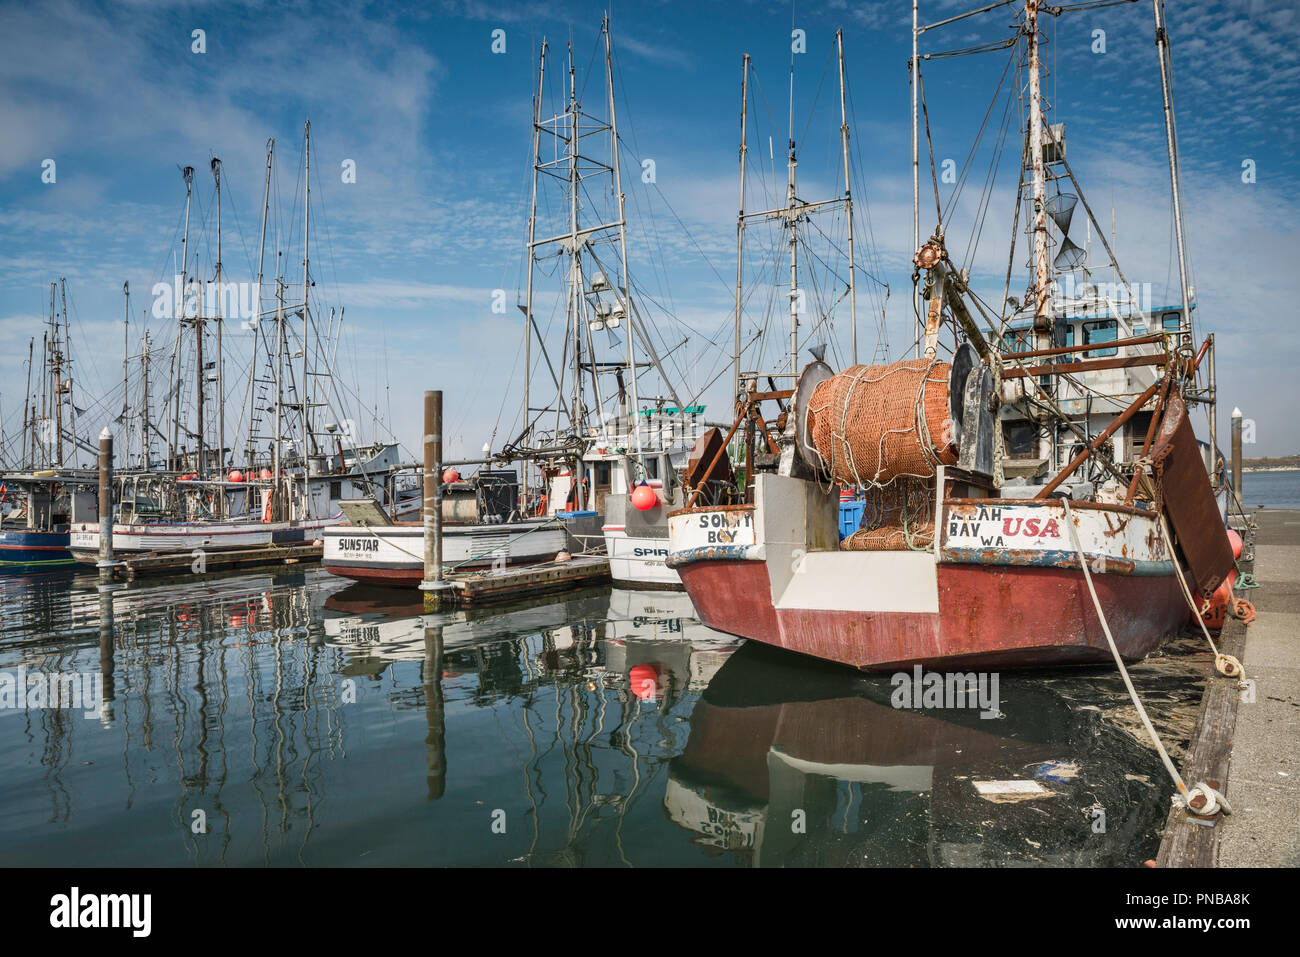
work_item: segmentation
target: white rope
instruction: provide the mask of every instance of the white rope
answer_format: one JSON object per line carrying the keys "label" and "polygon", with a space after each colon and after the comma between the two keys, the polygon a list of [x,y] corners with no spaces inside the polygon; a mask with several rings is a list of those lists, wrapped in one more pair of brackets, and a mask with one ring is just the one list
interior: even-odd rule
{"label": "white rope", "polygon": [[1086,556],[1075,528],[1068,497],[1060,499],[1064,506],[1067,527],[1074,547],[1077,551],[1086,583],[1108,644],[1131,699],[1145,728],[1153,742],[1166,769],[1181,795],[1186,799],[1189,794],[1189,790],[1170,759],[1139,698],[1114,640],[1093,583]]}
{"label": "white rope", "polygon": [[1160,512],[1160,522],[1166,550],[1175,569],[1182,593],[1193,615],[1200,627],[1215,656],[1215,667],[1217,672],[1225,677],[1240,678],[1243,673],[1242,663],[1234,656],[1220,653],[1204,621],[1203,615],[1197,608],[1174,551],[1171,537],[1165,514]]}

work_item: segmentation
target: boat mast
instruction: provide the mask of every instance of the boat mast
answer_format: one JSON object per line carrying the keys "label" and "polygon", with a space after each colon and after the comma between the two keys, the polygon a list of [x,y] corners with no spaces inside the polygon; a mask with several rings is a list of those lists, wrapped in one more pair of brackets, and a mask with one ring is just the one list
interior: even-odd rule
{"label": "boat mast", "polygon": [[[912,169],[913,225],[913,241],[912,248],[914,252],[920,250],[919,231],[919,173],[918,108],[919,65],[918,50],[918,0],[912,0],[912,55],[910,63],[911,97],[911,147]],[[914,282],[913,287],[914,321],[915,325],[914,336],[918,358],[920,357],[924,326],[920,313],[920,286]]]}
{"label": "boat mast", "polygon": [[[59,327],[56,322],[53,335],[55,388],[55,404],[57,451],[57,467],[62,468],[64,464],[62,421],[63,389],[63,365],[64,353],[63,346],[59,338]],[[66,331],[68,322],[66,302],[66,279],[60,276],[60,291],[63,326]],[[71,420],[71,403],[69,414]]]}
{"label": "boat mast", "polygon": [[280,492],[283,393],[282,384],[283,359],[285,340],[284,325],[285,321],[284,298],[284,281],[277,276],[276,349],[275,378],[276,395],[275,412],[275,440],[273,444],[273,461],[272,465],[273,477],[272,493],[274,500],[273,507],[277,513],[281,511]]}
{"label": "boat mast", "polygon": [[[533,160],[530,213],[528,222],[527,269],[524,314],[524,331],[525,335],[524,352],[525,363],[524,384],[523,423],[526,435],[531,423],[531,354],[534,275],[535,255],[534,251],[538,179],[540,162],[541,105],[543,96],[546,57],[548,46],[545,37],[541,45],[536,88],[533,101]],[[523,463],[523,479],[521,493],[523,514],[529,515],[529,473],[530,459],[524,458]],[[559,398],[557,389],[557,407]]]}
{"label": "boat mast", "polygon": [[54,281],[50,285],[49,328],[43,334],[43,367],[41,381],[41,425],[40,430],[41,464],[47,467],[50,463],[49,421],[50,423],[49,392],[51,374],[50,335],[54,324],[56,291],[57,285]]}
{"label": "boat mast", "polygon": [[182,266],[177,336],[174,351],[174,365],[175,380],[172,391],[172,418],[171,441],[169,445],[169,457],[172,469],[180,469],[179,452],[180,382],[182,374],[181,353],[186,306],[188,295],[188,238],[192,191],[193,167],[185,166],[182,171],[186,189],[186,201],[185,222],[182,243]]}
{"label": "boat mast", "polygon": [[303,312],[304,328],[303,332],[302,413],[303,444],[302,449],[304,489],[306,495],[307,464],[308,446],[314,454],[316,448],[310,420],[309,374],[308,370],[310,321],[309,306],[309,250],[310,236],[309,227],[310,205],[310,121],[305,122],[304,140],[304,249],[303,272],[304,281]]}
{"label": "boat mast", "polygon": [[[1032,262],[1035,309],[1033,324],[1035,349],[1046,349],[1052,347],[1052,328],[1046,198],[1046,177],[1043,153],[1043,122],[1038,25],[1038,14],[1041,0],[1025,0],[1029,93],[1028,136],[1033,178]],[[1054,463],[1057,429],[1056,424],[1040,441],[1040,454]]]}
{"label": "boat mast", "polygon": [[605,16],[602,26],[606,50],[606,72],[614,186],[618,198],[619,234],[623,304],[627,322],[626,335],[627,360],[629,369],[631,397],[631,424],[634,432],[637,460],[644,472],[644,462],[639,415],[639,403],[635,354],[636,323],[632,310],[627,256],[625,198],[621,184],[621,172],[612,69],[612,44],[609,28],[609,17]]}
{"label": "boat mast", "polygon": [[72,352],[70,338],[70,325],[66,302],[66,277],[61,277],[61,293],[63,305],[63,321],[64,343],[61,357],[62,361],[61,365],[66,366],[67,376],[63,383],[68,396],[69,418],[69,429],[71,436],[71,453],[74,459],[74,466],[77,451],[76,420],[76,408],[73,402]]}
{"label": "boat mast", "polygon": [[123,431],[126,440],[125,447],[122,451],[123,461],[129,460],[130,429],[129,424],[129,318],[130,312],[129,281],[124,281],[124,328],[123,351],[123,413],[122,417]]}
{"label": "boat mast", "polygon": [[845,98],[845,81],[842,30],[837,30],[836,35],[840,89],[842,156],[843,154],[844,192],[847,221],[847,247],[849,278],[849,295],[851,330],[851,353],[853,366],[858,363],[855,280],[853,213],[849,159],[849,128],[847,121]]}
{"label": "boat mast", "polygon": [[[222,233],[221,224],[221,161],[214,156],[210,163],[215,185],[217,216],[216,306],[217,344],[218,454],[218,480],[225,481],[225,409],[223,331],[224,326],[222,301],[223,297]],[[224,486],[217,496],[218,516],[224,518],[226,511]]]}
{"label": "boat mast", "polygon": [[743,398],[741,378],[741,359],[743,263],[746,193],[748,78],[750,67],[750,57],[747,53],[742,56],[742,91],[741,136],[739,153],[740,169],[740,197],[737,224],[737,267],[734,336],[734,404],[736,417],[740,415]]}
{"label": "boat mast", "polygon": [[1051,329],[1045,170],[1042,149],[1042,131],[1043,117],[1041,97],[1040,58],[1037,20],[1040,0],[1027,0],[1025,5],[1029,79],[1029,144],[1033,177],[1032,191],[1033,207],[1032,235],[1035,302],[1035,349],[1051,348],[1050,333]]}
{"label": "boat mast", "polygon": [[787,199],[786,210],[789,233],[789,266],[790,374],[793,380],[797,374],[798,328],[798,310],[799,300],[797,246],[798,241],[796,203],[796,178],[797,162],[796,145],[793,135],[793,112],[794,54],[792,49],[789,85],[787,187]]}
{"label": "boat mast", "polygon": [[142,366],[142,394],[140,431],[141,451],[141,467],[147,471],[150,465],[151,427],[150,419],[149,378],[150,351],[149,344],[149,333],[146,327],[143,338],[143,346],[141,358]]}
{"label": "boat mast", "polygon": [[1165,24],[1163,0],[1153,0],[1156,40],[1160,67],[1173,209],[1175,224],[1182,310],[1180,326],[1180,336],[1185,337],[1181,345],[1187,346],[1192,329],[1189,288],[1182,214],[1176,129],[1171,92],[1171,70],[1169,58],[1169,38]]}
{"label": "boat mast", "polygon": [[252,357],[250,363],[248,438],[248,468],[252,468],[255,460],[254,433],[252,424],[255,417],[257,345],[261,336],[260,323],[262,312],[262,301],[261,288],[263,280],[266,230],[269,206],[269,190],[271,182],[274,138],[269,138],[267,144],[267,164],[264,188],[264,201],[261,222],[259,246],[259,260],[257,282],[257,314],[254,320]]}
{"label": "boat mast", "polygon": [[[582,342],[582,276],[578,240],[578,196],[580,176],[578,167],[579,141],[580,137],[573,48],[571,40],[568,46],[569,93],[567,114],[569,121],[569,155],[568,172],[570,219],[569,251],[570,257],[568,304],[569,321],[573,332],[573,407],[571,417],[571,424],[574,435],[582,436],[586,419],[581,396]],[[583,510],[586,506],[581,477],[582,463],[580,453],[573,467],[572,480],[574,484],[576,509]]]}
{"label": "boat mast", "polygon": [[[1163,0],[1153,0],[1156,42],[1160,69],[1174,220],[1179,272],[1181,301],[1180,324],[1180,348],[1190,350],[1194,337],[1182,207],[1176,124],[1172,99],[1172,70],[1169,47],[1170,41],[1166,26]],[[1209,338],[1208,356],[1209,384],[1204,400],[1208,405],[1207,415],[1209,432],[1212,486],[1218,489],[1217,448],[1217,384],[1215,380],[1215,343],[1212,334]]]}
{"label": "boat mast", "polygon": [[34,457],[30,452],[33,443],[29,437],[34,431],[31,427],[31,387],[30,387],[34,341],[34,336],[29,338],[29,354],[27,362],[27,370],[24,412],[23,457],[23,467],[30,468]]}

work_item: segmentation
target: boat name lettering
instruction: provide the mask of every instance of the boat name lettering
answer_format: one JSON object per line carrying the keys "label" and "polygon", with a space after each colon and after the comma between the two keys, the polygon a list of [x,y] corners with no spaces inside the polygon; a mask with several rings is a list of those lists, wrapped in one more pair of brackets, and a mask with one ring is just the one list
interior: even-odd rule
{"label": "boat name lettering", "polygon": [[734,521],[725,513],[703,513],[699,517],[699,527],[703,529],[731,527],[749,527],[752,523],[752,513],[746,512],[738,515]]}
{"label": "boat name lettering", "polygon": [[373,552],[378,551],[379,543],[378,539],[372,538],[341,538],[339,541],[339,548],[343,551],[354,551]]}
{"label": "boat name lettering", "polygon": [[[1053,518],[1043,519],[1037,518],[1003,517],[999,528],[996,523],[996,516],[988,516],[995,520],[988,523],[964,518],[950,518],[948,525],[948,538],[976,538],[983,547],[1005,547],[1007,538],[1023,539],[1060,538],[1061,534],[1057,520]],[[994,508],[989,511],[1001,512]],[[981,507],[981,516],[985,510]]]}

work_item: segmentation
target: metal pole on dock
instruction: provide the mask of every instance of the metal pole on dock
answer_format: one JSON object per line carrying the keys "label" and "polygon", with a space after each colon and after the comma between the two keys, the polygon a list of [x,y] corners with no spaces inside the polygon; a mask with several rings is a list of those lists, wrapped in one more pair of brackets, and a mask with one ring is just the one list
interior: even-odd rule
{"label": "metal pole on dock", "polygon": [[99,471],[98,508],[100,525],[98,570],[100,583],[107,583],[112,581],[114,564],[112,506],[113,446],[113,437],[106,426],[101,432],[99,439]]}
{"label": "metal pole on dock", "polygon": [[438,611],[446,598],[450,583],[444,580],[442,558],[442,509],[441,478],[442,441],[442,390],[431,390],[424,393],[424,458],[422,510],[424,530],[424,578],[419,588],[425,592],[424,605],[427,611]]}
{"label": "metal pole on dock", "polygon": [[1234,408],[1231,419],[1231,470],[1233,495],[1240,501],[1242,490],[1241,486],[1242,478],[1242,434],[1243,418],[1240,408]]}

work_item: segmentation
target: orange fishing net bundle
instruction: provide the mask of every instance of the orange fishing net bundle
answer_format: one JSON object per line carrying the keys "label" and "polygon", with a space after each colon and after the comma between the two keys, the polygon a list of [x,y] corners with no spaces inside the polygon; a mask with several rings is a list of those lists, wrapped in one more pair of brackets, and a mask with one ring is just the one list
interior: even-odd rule
{"label": "orange fishing net bundle", "polygon": [[923,358],[882,365],[855,365],[816,385],[809,403],[809,434],[833,481],[858,487],[884,485],[902,476],[933,477],[937,464],[956,464],[957,455],[949,409],[949,363]]}
{"label": "orange fishing net bundle", "polygon": [[851,551],[886,551],[930,548],[933,544],[935,512],[934,483],[912,478],[902,478],[890,486],[870,488],[864,493],[864,513],[859,528],[840,543],[840,549]]}

